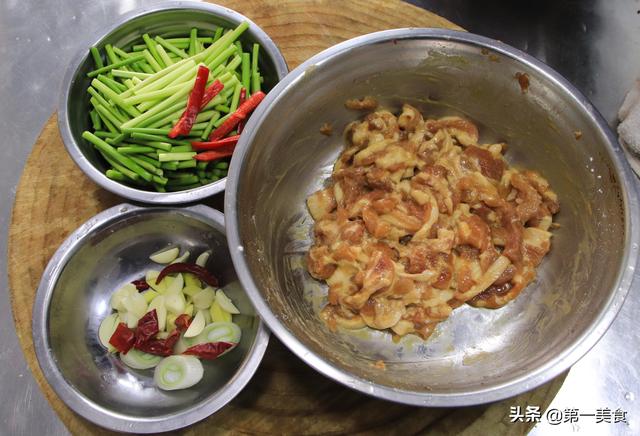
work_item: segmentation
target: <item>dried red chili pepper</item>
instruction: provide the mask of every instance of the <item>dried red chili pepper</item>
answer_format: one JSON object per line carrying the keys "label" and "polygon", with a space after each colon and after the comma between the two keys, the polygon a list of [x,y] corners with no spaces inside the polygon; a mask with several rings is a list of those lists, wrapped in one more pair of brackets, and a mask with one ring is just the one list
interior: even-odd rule
{"label": "dried red chili pepper", "polygon": [[208,86],[204,92],[200,108],[201,112],[207,104],[218,94],[224,89],[224,85],[220,81],[216,79],[212,84]]}
{"label": "dried red chili pepper", "polygon": [[225,342],[216,342],[214,343],[206,343],[193,346],[185,350],[183,354],[196,356],[206,360],[212,360],[216,358],[227,350],[233,347],[236,344]]}
{"label": "dried red chili pepper", "polygon": [[247,118],[247,117],[265,97],[265,93],[258,91],[249,98],[217,128],[212,132],[209,138],[210,141],[223,138],[233,130],[239,122]]}
{"label": "dried red chili pepper", "polygon": [[135,343],[135,348],[141,351],[151,354],[162,356],[169,356],[173,354],[173,346],[169,347],[166,340],[156,339],[152,339],[145,342],[139,344]]}
{"label": "dried red chili pepper", "polygon": [[182,314],[176,318],[175,323],[176,329],[181,332],[186,331],[191,323],[192,321],[191,317],[186,314]]}
{"label": "dried red chili pepper", "polygon": [[181,334],[181,333],[176,327],[169,335],[165,340],[165,345],[173,351],[173,349],[175,345],[179,339]]}
{"label": "dried red chili pepper", "polygon": [[121,353],[125,354],[133,347],[135,340],[135,335],[134,331],[128,328],[126,324],[121,322],[118,325],[115,331],[109,340],[109,343],[117,349]]}
{"label": "dried red chili pepper", "polygon": [[136,288],[138,291],[142,291],[146,290],[150,288],[149,284],[143,279],[139,279],[141,280],[135,280],[131,282]]}
{"label": "dried red chili pepper", "polygon": [[238,141],[240,137],[238,134],[233,136],[227,137],[219,140],[203,142],[197,141],[191,142],[192,148],[197,151],[209,150],[216,149],[229,145],[235,145]]}
{"label": "dried red chili pepper", "polygon": [[209,285],[214,287],[218,287],[218,281],[216,277],[215,277],[204,268],[199,266],[200,265],[185,263],[175,263],[169,265],[162,270],[158,276],[156,280],[156,284],[159,284],[162,280],[165,277],[169,274],[186,272],[191,273],[195,275],[200,279]]}
{"label": "dried red chili pepper", "polygon": [[[239,98],[239,105],[242,105],[246,100],[246,88],[242,87]],[[245,122],[244,120],[240,122],[239,121],[237,128],[237,134],[241,134],[244,127]]]}
{"label": "dried red chili pepper", "polygon": [[232,156],[233,152],[235,146],[231,148],[221,148],[214,150],[212,150],[201,152],[195,155],[194,158],[199,161],[212,161],[220,159],[227,157]]}
{"label": "dried red chili pepper", "polygon": [[150,340],[159,332],[159,328],[157,314],[155,308],[145,314],[138,322],[135,334],[135,344],[136,348],[141,344]]}
{"label": "dried red chili pepper", "polygon": [[185,135],[189,133],[200,110],[209,73],[209,69],[204,65],[199,66],[193,89],[190,94],[187,102],[187,106],[180,119],[168,134],[169,138],[174,138],[181,135]]}

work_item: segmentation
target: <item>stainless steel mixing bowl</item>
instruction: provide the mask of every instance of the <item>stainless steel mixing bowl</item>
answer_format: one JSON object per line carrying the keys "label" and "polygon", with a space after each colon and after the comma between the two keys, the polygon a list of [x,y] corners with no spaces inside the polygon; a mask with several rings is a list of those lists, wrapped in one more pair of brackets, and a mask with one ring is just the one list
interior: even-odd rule
{"label": "stainless steel mixing bowl", "polygon": [[[615,139],[601,117],[584,96],[548,66],[505,44],[472,34],[436,29],[401,29],[371,34],[334,46],[301,65],[276,86],[253,117],[232,161],[226,195],[227,233],[235,268],[251,299],[270,329],[296,354],[320,372],[352,388],[385,399],[423,406],[460,406],[494,401],[532,389],[566,370],[597,342],[615,317],[629,289],[638,253],[638,202],[631,174]],[[303,259],[312,239],[312,221],[305,207],[305,198],[324,184],[342,147],[341,129],[361,115],[345,109],[344,100],[371,94],[396,111],[406,101],[430,115],[462,114],[480,123],[482,141],[503,140],[509,144],[508,161],[542,172],[558,195],[561,205],[551,251],[538,270],[538,279],[515,300],[500,310],[460,307],[426,342],[410,335],[396,345],[387,334],[365,331],[331,333],[316,314],[325,302],[325,288],[306,273]],[[328,138],[318,131],[324,121],[333,124],[335,133]],[[530,84],[526,92],[521,89],[515,73],[528,74]],[[379,358],[386,363],[386,371],[373,366]]]}
{"label": "stainless steel mixing bowl", "polygon": [[106,31],[101,31],[91,43],[84,46],[70,64],[64,76],[59,104],[58,117],[59,128],[65,147],[74,161],[86,175],[103,188],[130,200],[159,204],[173,204],[197,201],[223,191],[226,183],[226,178],[198,188],[178,192],[160,193],[128,186],[107,178],[105,174],[106,164],[95,148],[81,137],[82,132],[90,127],[89,112],[90,108],[88,88],[92,79],[86,77],[87,73],[95,68],[89,50],[91,46],[104,47],[107,43],[124,49],[138,41],[144,32],[152,35],[170,33],[187,34],[192,27],[203,29],[214,29],[219,26],[234,27],[246,20],[250,25],[239,39],[246,46],[255,43],[260,43],[260,70],[264,77],[264,89],[269,90],[288,73],[288,69],[285,60],[275,44],[263,30],[246,17],[225,7],[212,4],[187,1],[171,1],[134,11],[126,15],[116,24]]}
{"label": "stainless steel mixing bowl", "polygon": [[[224,233],[224,218],[221,213],[205,206],[195,206],[187,208],[142,208],[124,204],[104,211],[81,226],[58,249],[44,272],[37,294],[33,312],[33,338],[38,361],[47,380],[59,396],[71,409],[96,424],[116,431],[142,433],[162,432],[183,427],[207,417],[226,404],[245,386],[259,365],[268,343],[268,333],[237,280],[230,258]],[[220,280],[226,293],[235,301],[242,314],[233,318],[242,329],[242,338],[237,348],[222,358],[209,362],[203,361],[205,378],[192,388],[175,391],[163,391],[155,387],[152,370],[132,370],[100,345],[97,334],[100,323],[111,311],[109,303],[111,294],[122,285],[140,277],[147,269],[159,267],[148,259],[148,255],[170,243],[176,244],[196,255],[208,249],[214,251],[207,266]]]}

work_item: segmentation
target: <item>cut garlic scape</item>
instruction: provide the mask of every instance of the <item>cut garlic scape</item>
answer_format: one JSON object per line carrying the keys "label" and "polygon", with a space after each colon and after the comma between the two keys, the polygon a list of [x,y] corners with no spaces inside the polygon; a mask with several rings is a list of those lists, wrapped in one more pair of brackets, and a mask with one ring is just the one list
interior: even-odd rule
{"label": "cut garlic scape", "polygon": [[240,312],[233,303],[220,288],[216,292],[216,301],[222,309],[232,314],[239,314]]}
{"label": "cut garlic scape", "polygon": [[187,261],[190,255],[190,253],[189,251],[185,251],[181,256],[176,258],[172,261],[170,262],[171,264],[176,263],[183,263]]}
{"label": "cut garlic scape", "polygon": [[206,325],[206,321],[204,315],[202,311],[198,311],[187,329],[184,334],[184,337],[189,338],[194,337],[200,334]]}
{"label": "cut garlic scape", "polygon": [[99,327],[98,334],[99,339],[102,345],[111,351],[114,347],[109,343],[109,341],[116,329],[119,321],[117,313],[112,313],[105,318],[101,323]]}
{"label": "cut garlic scape", "polygon": [[207,250],[199,255],[196,260],[195,263],[199,266],[204,268],[211,254],[211,250]]}
{"label": "cut garlic scape", "polygon": [[178,257],[179,253],[179,247],[169,247],[171,248],[166,248],[156,252],[149,256],[149,259],[156,263],[163,264],[168,264],[174,261]]}

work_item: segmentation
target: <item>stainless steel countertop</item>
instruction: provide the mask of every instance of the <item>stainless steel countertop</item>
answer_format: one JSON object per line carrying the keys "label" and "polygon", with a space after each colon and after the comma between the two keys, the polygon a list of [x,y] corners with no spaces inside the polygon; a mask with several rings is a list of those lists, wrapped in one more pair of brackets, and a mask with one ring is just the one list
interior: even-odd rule
{"label": "stainless steel countertop", "polygon": [[[473,32],[499,39],[526,51],[557,69],[587,95],[613,127],[618,109],[626,91],[640,74],[640,0],[555,1],[545,0],[530,3],[499,0],[477,2],[472,0],[410,0],[414,4],[424,7],[447,18]],[[114,21],[121,14],[140,6],[158,2],[138,0],[61,0],[49,2],[6,0],[0,3],[0,127],[3,133],[0,145],[5,155],[0,161],[0,245],[6,254],[7,234],[15,191],[25,161],[44,123],[56,108],[60,83],[67,63],[81,44],[98,29]],[[640,434],[640,335],[635,316],[640,313],[640,272],[636,270],[634,287],[612,327],[595,347],[572,368],[561,390],[550,406],[555,410],[577,409],[584,414],[595,414],[597,409],[625,410],[629,424],[597,423],[595,417],[583,416],[575,423],[550,424],[544,417],[531,433],[536,436],[558,431],[562,433],[604,435]],[[0,380],[5,400],[0,408],[0,434],[23,435],[41,434],[60,435],[68,433],[47,403],[27,368],[15,335],[8,293],[3,291],[0,295]],[[0,289],[8,289],[6,255],[0,258]]]}

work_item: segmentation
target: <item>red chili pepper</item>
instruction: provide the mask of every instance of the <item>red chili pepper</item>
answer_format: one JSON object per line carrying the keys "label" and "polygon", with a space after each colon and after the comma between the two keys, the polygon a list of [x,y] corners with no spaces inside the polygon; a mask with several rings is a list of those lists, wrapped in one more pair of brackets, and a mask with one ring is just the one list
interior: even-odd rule
{"label": "red chili pepper", "polygon": [[227,151],[213,150],[202,152],[194,156],[194,160],[195,159],[199,161],[214,161],[223,158],[227,157],[232,156],[234,150]]}
{"label": "red chili pepper", "polygon": [[[241,90],[239,100],[239,105],[242,105],[246,100],[246,89],[243,87]],[[241,134],[244,127],[245,122],[244,120],[239,123],[238,122],[237,130],[237,134]]]}
{"label": "red chili pepper", "polygon": [[169,265],[162,270],[158,276],[156,280],[156,284],[159,284],[163,278],[167,276],[168,274],[186,272],[191,273],[195,275],[200,279],[209,285],[214,287],[218,287],[218,281],[216,277],[215,277],[204,268],[199,266],[195,264],[181,263],[175,263]]}
{"label": "red chili pepper", "polygon": [[187,106],[180,119],[168,134],[169,138],[174,138],[180,135],[185,135],[189,133],[195,121],[197,115],[200,110],[209,73],[209,69],[205,66],[201,65],[198,70],[194,85],[188,99]]}
{"label": "red chili pepper", "polygon": [[187,330],[192,321],[191,317],[186,314],[182,314],[176,318],[175,323],[176,329],[182,332]]}
{"label": "red chili pepper", "polygon": [[135,344],[136,348],[141,344],[150,340],[159,332],[159,327],[158,322],[157,313],[155,309],[145,314],[138,322],[135,334]]}
{"label": "red chili pepper", "polygon": [[138,291],[142,291],[146,290],[150,288],[149,284],[143,279],[139,279],[141,280],[136,280],[132,281],[132,284],[135,286]]}
{"label": "red chili pepper", "polygon": [[236,135],[228,137],[218,140],[205,142],[201,142],[197,141],[191,142],[192,148],[198,151],[216,149],[222,147],[226,145],[235,145],[238,141],[241,135]]}
{"label": "red chili pepper", "polygon": [[169,347],[166,340],[157,339],[154,339],[135,345],[135,348],[141,351],[151,354],[162,356],[169,356],[173,354],[173,346]]}
{"label": "red chili pepper", "polygon": [[224,85],[220,81],[216,79],[211,85],[208,86],[204,92],[200,108],[201,112],[207,104],[218,94],[224,89]]}
{"label": "red chili pepper", "polygon": [[238,109],[232,114],[217,128],[212,132],[209,138],[210,141],[222,138],[231,132],[239,122],[247,118],[247,117],[265,97],[265,93],[258,91],[238,107]]}
{"label": "red chili pepper", "polygon": [[183,354],[189,355],[193,355],[207,360],[212,360],[216,358],[227,350],[233,347],[236,344],[225,342],[217,342],[213,343],[206,343],[193,346],[184,351]]}
{"label": "red chili pepper", "polygon": [[134,331],[128,328],[126,324],[121,322],[118,325],[115,331],[109,340],[109,343],[117,349],[121,353],[125,354],[133,347],[135,340],[135,335]]}
{"label": "red chili pepper", "polygon": [[180,338],[181,333],[178,329],[174,329],[170,334],[165,340],[165,345],[173,351],[173,349],[175,345]]}

